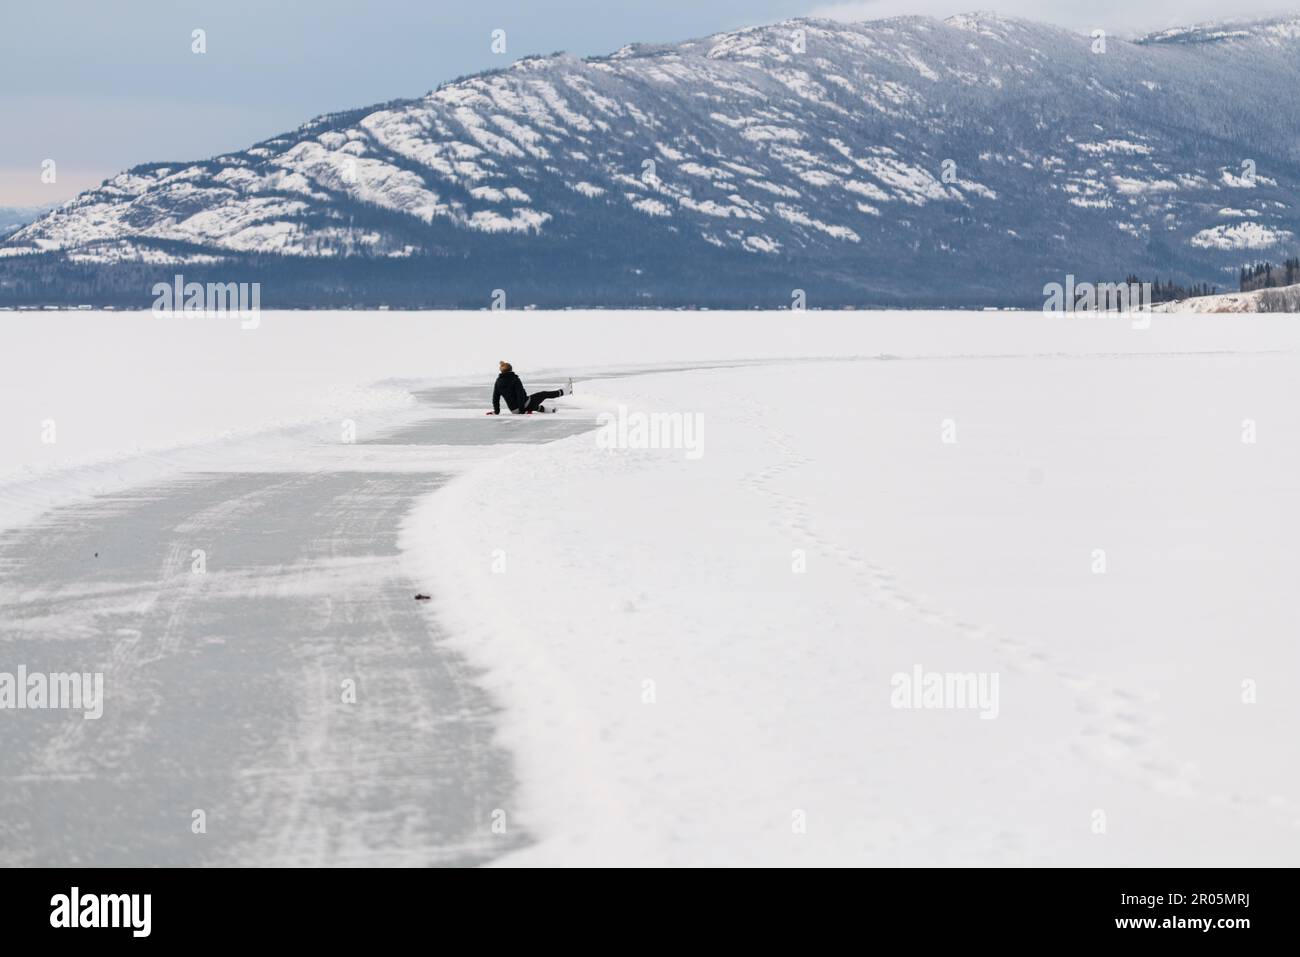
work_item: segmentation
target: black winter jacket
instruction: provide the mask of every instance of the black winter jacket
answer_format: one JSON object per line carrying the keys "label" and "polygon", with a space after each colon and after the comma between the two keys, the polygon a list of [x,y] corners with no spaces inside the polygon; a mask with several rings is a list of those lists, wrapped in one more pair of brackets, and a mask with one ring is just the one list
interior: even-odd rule
{"label": "black winter jacket", "polygon": [[520,379],[513,371],[499,373],[496,381],[493,396],[493,411],[499,414],[501,401],[503,398],[511,412],[522,412],[526,407],[528,395]]}

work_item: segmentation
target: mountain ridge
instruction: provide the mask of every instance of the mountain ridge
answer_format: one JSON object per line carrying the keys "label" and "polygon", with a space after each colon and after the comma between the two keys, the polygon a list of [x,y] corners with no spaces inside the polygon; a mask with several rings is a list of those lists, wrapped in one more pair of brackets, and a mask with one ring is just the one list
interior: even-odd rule
{"label": "mountain ridge", "polygon": [[1300,107],[1267,103],[1270,93],[1300,83],[1300,17],[1201,25],[1094,48],[1092,38],[1058,27],[985,12],[940,19],[910,16],[855,23],[799,18],[668,44],[626,45],[609,54],[536,56],[441,84],[422,96],[322,114],[283,134],[203,160],[136,165],[0,241],[0,302],[33,294],[37,275],[77,277],[79,293],[140,297],[136,282],[164,266],[264,281],[264,301],[288,305],[401,303],[474,306],[501,289],[541,305],[782,305],[800,288],[814,305],[1023,304],[1063,272],[1114,280],[1130,272],[1227,284],[1242,263],[1292,247],[1300,186]]}

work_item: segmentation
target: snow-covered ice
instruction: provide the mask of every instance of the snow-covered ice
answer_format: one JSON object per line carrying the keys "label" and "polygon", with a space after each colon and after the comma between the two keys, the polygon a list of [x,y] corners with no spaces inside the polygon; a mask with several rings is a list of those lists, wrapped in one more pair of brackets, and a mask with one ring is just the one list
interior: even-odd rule
{"label": "snow-covered ice", "polygon": [[[39,508],[198,471],[304,475],[440,473],[437,488],[373,479],[389,498],[375,514],[401,514],[395,494],[412,496],[400,542],[403,577],[436,597],[420,610],[446,647],[467,660],[498,710],[495,744],[509,754],[519,787],[508,817],[529,839],[501,847],[498,863],[1284,865],[1300,850],[1300,782],[1290,740],[1300,712],[1284,677],[1297,669],[1294,543],[1300,538],[1299,326],[1293,316],[1154,316],[1148,330],[1117,319],[1011,314],[787,314],[727,314],[265,315],[260,326],[103,315],[5,318],[2,518],[15,530]],[[579,389],[542,420],[485,419],[495,361],[510,358],[533,389],[575,374]],[[978,708],[899,708],[898,683],[916,673],[997,676],[996,696]],[[482,408],[462,398],[435,433],[419,423],[412,392],[482,381]],[[622,448],[592,421],[602,414],[616,421],[671,423],[665,448]],[[283,586],[318,596],[324,573],[341,603],[360,599],[364,583],[339,583],[349,564],[305,564]],[[543,444],[427,445],[535,425],[561,437]],[[327,847],[302,848],[266,804],[280,858],[328,861]],[[410,735],[438,735],[439,725],[385,713]],[[377,444],[339,445],[341,418]],[[206,505],[205,535],[221,537],[217,502]],[[353,629],[348,655],[364,663],[367,638]],[[58,442],[41,443],[43,420],[57,419]],[[366,848],[351,840],[346,859],[364,861]]]}
{"label": "snow-covered ice", "polygon": [[[458,647],[487,669],[487,687],[507,704],[503,738],[523,773],[527,825],[544,840],[509,859],[512,863],[1189,865],[1289,863],[1300,849],[1300,776],[1287,755],[1300,707],[1277,677],[1297,668],[1293,543],[1299,538],[1297,356],[1223,353],[1213,354],[946,357],[767,364],[593,382],[579,394],[587,407],[702,414],[703,451],[605,449],[588,433],[480,467],[431,498],[409,527]],[[995,720],[971,710],[905,710],[892,707],[893,676],[915,671],[999,675]],[[1259,703],[1243,704],[1244,681],[1258,682]],[[1260,429],[1257,443],[1242,442],[1247,418]]]}

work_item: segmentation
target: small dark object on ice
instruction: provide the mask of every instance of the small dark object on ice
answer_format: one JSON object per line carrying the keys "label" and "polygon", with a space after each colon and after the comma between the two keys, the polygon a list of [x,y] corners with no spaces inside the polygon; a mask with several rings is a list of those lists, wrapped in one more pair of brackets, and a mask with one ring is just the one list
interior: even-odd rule
{"label": "small dark object on ice", "polygon": [[423,594],[418,594],[415,596],[415,600],[430,600],[430,596]]}

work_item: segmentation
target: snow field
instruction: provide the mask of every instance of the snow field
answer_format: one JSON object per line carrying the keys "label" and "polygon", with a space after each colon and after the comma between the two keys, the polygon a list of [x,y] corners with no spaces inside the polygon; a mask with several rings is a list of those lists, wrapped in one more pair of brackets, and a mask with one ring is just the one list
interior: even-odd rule
{"label": "snow field", "polygon": [[[1294,859],[1300,840],[1297,768],[1283,757],[1300,710],[1281,676],[1295,671],[1292,544],[1300,533],[1295,355],[1185,355],[1020,356],[788,363],[583,382],[576,397],[587,410],[650,409],[706,416],[703,455],[692,461],[682,449],[609,449],[587,434],[487,462],[433,495],[409,521],[405,542],[459,648],[485,669],[484,684],[505,706],[500,740],[515,753],[525,792],[514,818],[541,841],[507,863],[1023,865],[1279,864]],[[894,708],[894,675],[925,672],[998,675],[997,716],[986,721],[976,710]],[[1270,436],[1242,442],[1246,417]],[[1243,680],[1271,690],[1244,704]]]}

